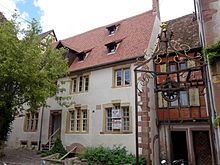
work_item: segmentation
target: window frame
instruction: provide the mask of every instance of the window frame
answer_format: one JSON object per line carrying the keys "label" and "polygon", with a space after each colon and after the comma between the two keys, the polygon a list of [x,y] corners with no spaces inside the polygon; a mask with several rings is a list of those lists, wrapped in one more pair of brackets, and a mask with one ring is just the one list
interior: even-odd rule
{"label": "window frame", "polygon": [[[119,104],[109,107],[104,107],[103,124],[103,132],[109,134],[125,134],[132,133],[132,113],[130,105],[122,106]],[[118,124],[120,125],[120,129],[114,129],[113,126],[114,121],[116,122],[120,122]],[[119,111],[120,115],[114,117],[112,114],[113,109],[114,110]],[[128,114],[127,116],[123,113],[125,113],[126,110]],[[125,130],[125,125],[129,127],[126,129]],[[116,123],[116,128],[118,127]]]}
{"label": "window frame", "polygon": [[[87,109],[75,108],[76,109],[72,109],[67,112],[67,123],[66,132],[69,133],[88,133],[89,131],[89,111]],[[83,115],[83,113],[85,113],[86,111],[86,119]],[[84,129],[83,125],[84,121],[86,123]],[[70,117],[74,117],[74,119],[72,118]]]}
{"label": "window frame", "polygon": [[[28,112],[25,114],[24,121],[24,126],[23,128],[24,132],[37,132],[39,123],[39,112]],[[29,116],[29,118],[26,117]]]}
{"label": "window frame", "polygon": [[[113,68],[113,81],[112,79],[113,83],[113,87],[117,88],[122,87],[128,87],[132,85],[132,76],[131,67],[130,65],[126,65],[126,66],[117,67]],[[126,83],[126,71],[130,71],[128,72],[129,74],[129,80],[127,80],[128,81],[130,82],[127,84]],[[117,72],[118,74],[120,70],[120,75],[118,78],[118,76]],[[120,81],[119,79],[120,77]]]}
{"label": "window frame", "polygon": [[119,25],[110,25],[112,26],[106,27],[106,28],[108,32],[108,36],[111,36],[115,34],[118,29]]}
{"label": "window frame", "polygon": [[90,74],[83,74],[81,75],[76,76],[72,77],[71,76],[70,83],[70,87],[69,94],[75,94],[80,93],[89,92],[90,80]]}

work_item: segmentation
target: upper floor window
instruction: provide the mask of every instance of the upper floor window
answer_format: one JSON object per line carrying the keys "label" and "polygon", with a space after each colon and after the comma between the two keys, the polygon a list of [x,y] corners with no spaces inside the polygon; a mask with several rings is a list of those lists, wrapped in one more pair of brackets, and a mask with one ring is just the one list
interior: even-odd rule
{"label": "upper floor window", "polygon": [[81,76],[74,77],[71,79],[70,88],[70,95],[71,93],[84,92],[88,92],[89,88],[89,75],[79,75]]}
{"label": "upper floor window", "polygon": [[27,132],[36,132],[38,127],[38,121],[39,113],[37,112],[33,113],[27,113],[25,114],[24,127],[24,131]]}
{"label": "upper floor window", "polygon": [[127,132],[131,131],[131,116],[129,106],[120,106],[120,104],[117,104],[110,108],[105,108],[105,132],[116,133],[120,133]]}
{"label": "upper floor window", "polygon": [[68,112],[68,117],[67,122],[68,120],[67,124],[68,126],[67,125],[68,130],[66,131],[71,132],[88,132],[88,111],[84,109],[83,110],[79,108],[74,109],[76,110],[72,110]]}
{"label": "upper floor window", "polygon": [[107,26],[108,34],[108,35],[112,35],[115,34],[116,30],[117,31],[119,25],[113,25],[108,27]]}
{"label": "upper floor window", "polygon": [[188,90],[184,90],[180,91],[178,99],[174,101],[169,103],[162,97],[162,93],[160,92],[158,92],[158,107],[161,108],[169,106],[170,107],[175,107],[179,106],[181,107],[196,106],[200,106],[200,105],[199,88],[189,88]]}
{"label": "upper floor window", "polygon": [[78,61],[84,61],[84,59],[85,59],[87,54],[83,52],[84,53],[80,53],[76,56],[78,57]]}
{"label": "upper floor window", "polygon": [[113,85],[114,87],[118,87],[129,86],[131,83],[131,76],[130,67],[124,67],[120,68],[116,68],[113,70],[114,74],[114,78],[113,80],[114,84]]}
{"label": "upper floor window", "polygon": [[107,49],[107,53],[109,54],[113,54],[117,52],[116,51],[121,41],[122,40],[119,41],[115,42],[117,41],[109,43],[105,45]]}
{"label": "upper floor window", "polygon": [[176,100],[170,103],[171,107],[176,106],[178,106],[180,104],[181,107],[188,106],[189,106],[188,95],[187,91],[180,91],[179,94],[179,99]]}

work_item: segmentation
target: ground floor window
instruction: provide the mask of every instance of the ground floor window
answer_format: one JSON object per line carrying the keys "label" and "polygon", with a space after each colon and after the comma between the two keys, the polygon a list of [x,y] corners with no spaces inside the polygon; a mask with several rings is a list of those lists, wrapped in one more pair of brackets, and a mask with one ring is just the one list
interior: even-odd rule
{"label": "ground floor window", "polygon": [[39,114],[38,112],[32,113],[30,112],[25,114],[24,127],[24,131],[29,132],[33,132],[37,131],[38,125],[38,120]]}
{"label": "ground floor window", "polygon": [[68,120],[67,125],[68,125],[67,129],[68,127],[68,132],[88,132],[88,112],[87,110],[83,110],[79,108],[77,108],[68,112]]}
{"label": "ground floor window", "polygon": [[131,130],[131,117],[130,110],[129,106],[120,106],[120,104],[116,105],[112,106],[114,107],[105,108],[105,132],[111,132],[109,133],[120,132],[130,132]]}

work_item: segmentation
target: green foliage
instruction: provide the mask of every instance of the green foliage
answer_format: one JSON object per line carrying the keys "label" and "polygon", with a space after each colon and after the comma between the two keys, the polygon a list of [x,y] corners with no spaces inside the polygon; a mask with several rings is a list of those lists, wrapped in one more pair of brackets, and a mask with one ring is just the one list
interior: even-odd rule
{"label": "green foliage", "polygon": [[[47,98],[54,95],[58,88],[56,83],[57,79],[67,74],[68,68],[67,60],[63,58],[64,49],[53,49],[51,41],[49,39],[43,48],[40,42],[39,35],[41,31],[39,27],[35,21],[32,22],[26,30],[20,29],[15,16],[13,20],[9,21],[0,22],[0,95],[0,140],[6,140],[8,132],[10,131],[10,125],[17,113],[23,109],[24,104],[28,105],[30,111],[34,111],[45,104]],[[22,38],[18,40],[18,36],[22,36]]]}
{"label": "green foliage", "polygon": [[220,114],[219,117],[218,115],[214,121],[215,128],[216,127],[220,127]]}
{"label": "green foliage", "polygon": [[52,154],[59,153],[61,158],[63,156],[67,153],[67,152],[64,147],[60,138],[57,138],[54,144],[54,145],[50,151]]}
{"label": "green foliage", "polygon": [[[129,164],[134,164],[136,163],[136,159],[134,155],[128,153],[128,152],[125,147],[117,146],[115,146],[111,149],[107,147],[100,146],[98,147],[89,147],[84,150],[78,155],[80,159],[86,159],[90,165],[97,164],[114,165]],[[140,165],[144,164],[145,161],[142,157],[140,160]]]}
{"label": "green foliage", "polygon": [[214,64],[216,59],[220,57],[220,40],[218,41],[214,44],[207,47],[202,50],[207,53],[209,61],[210,64]]}
{"label": "green foliage", "polygon": [[57,138],[54,144],[54,145],[51,150],[50,150],[46,152],[41,153],[42,158],[43,157],[58,153],[59,153],[59,158],[65,155],[67,152],[64,147],[60,138]]}

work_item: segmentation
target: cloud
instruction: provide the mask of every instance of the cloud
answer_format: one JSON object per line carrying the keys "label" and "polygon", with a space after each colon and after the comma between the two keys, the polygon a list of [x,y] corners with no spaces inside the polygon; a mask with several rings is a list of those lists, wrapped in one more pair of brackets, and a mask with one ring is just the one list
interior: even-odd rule
{"label": "cloud", "polygon": [[192,0],[159,0],[160,2],[160,8],[161,20],[164,21],[165,21],[179,17],[180,17],[187,14],[193,13],[194,9],[194,1]]}
{"label": "cloud", "polygon": [[0,10],[4,15],[7,19],[11,19],[12,18],[12,14],[16,11],[15,10],[19,12],[18,8],[16,6],[16,2],[13,0],[1,0],[0,5]]}
{"label": "cloud", "polygon": [[40,19],[40,23],[42,27],[43,31],[54,29],[58,39],[62,39],[73,36],[98,27],[110,24],[117,21],[142,13],[151,9],[152,5],[151,0],[113,0],[109,1],[103,0],[64,0],[60,1],[56,0],[57,1],[51,0],[35,0],[34,4],[41,9],[42,13],[43,13]]}
{"label": "cloud", "polygon": [[[16,5],[16,3],[25,3],[25,1],[23,0],[1,0],[0,6],[0,10],[8,20],[12,19],[12,15],[16,13],[19,17],[18,16],[17,22],[21,23],[20,24],[20,29],[25,29],[27,28],[29,23],[28,22],[27,20],[29,19],[29,14],[26,12],[22,12],[22,14]],[[22,38],[22,35],[20,34],[18,34],[18,38]]]}

